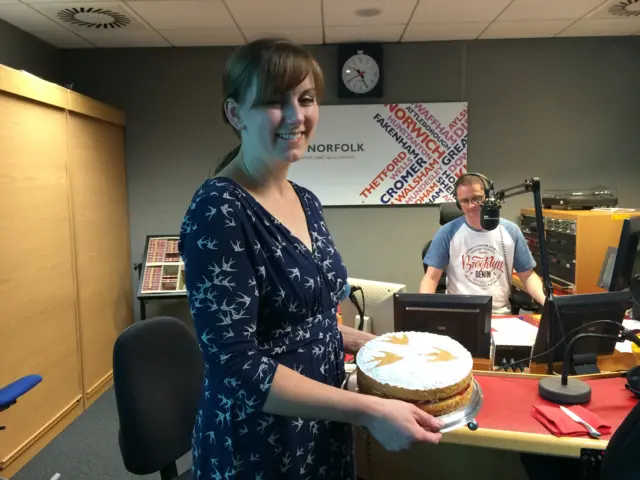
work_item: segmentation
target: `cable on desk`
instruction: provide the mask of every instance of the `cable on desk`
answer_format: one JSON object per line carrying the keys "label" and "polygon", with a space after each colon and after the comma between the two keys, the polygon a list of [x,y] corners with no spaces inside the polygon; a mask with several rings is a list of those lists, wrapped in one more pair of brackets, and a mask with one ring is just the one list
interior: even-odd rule
{"label": "cable on desk", "polygon": [[561,343],[565,341],[568,336],[577,331],[587,326],[600,323],[609,323],[614,324],[619,326],[620,323],[609,320],[597,320],[580,326],[575,328],[562,337],[555,345],[548,350],[542,353],[526,358],[519,360],[515,362],[504,365],[500,365],[496,370],[506,369],[523,362],[529,362],[534,359],[545,355],[554,351]]}

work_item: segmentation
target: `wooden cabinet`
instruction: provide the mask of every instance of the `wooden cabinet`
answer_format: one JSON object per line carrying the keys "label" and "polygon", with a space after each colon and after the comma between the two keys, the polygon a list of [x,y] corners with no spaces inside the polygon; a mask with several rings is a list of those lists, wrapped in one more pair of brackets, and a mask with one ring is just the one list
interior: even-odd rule
{"label": "wooden cabinet", "polygon": [[112,383],[112,346],[119,333],[133,322],[132,293],[124,151],[124,115],[115,109],[25,73],[0,66],[0,266],[0,301],[3,307],[0,329],[2,344],[0,351],[0,387],[27,374],[41,374],[43,382],[19,399],[16,405],[0,414],[0,424],[8,428],[0,433],[0,476],[10,477],[86,408]]}
{"label": "wooden cabinet", "polygon": [[[545,236],[549,259],[549,269],[554,285],[570,293],[578,294],[604,292],[598,285],[598,280],[608,247],[617,247],[624,219],[640,215],[640,212],[611,212],[592,210],[566,210],[544,209]],[[541,275],[539,251],[535,223],[535,209],[522,209],[521,214],[521,228],[538,265],[536,271]]]}

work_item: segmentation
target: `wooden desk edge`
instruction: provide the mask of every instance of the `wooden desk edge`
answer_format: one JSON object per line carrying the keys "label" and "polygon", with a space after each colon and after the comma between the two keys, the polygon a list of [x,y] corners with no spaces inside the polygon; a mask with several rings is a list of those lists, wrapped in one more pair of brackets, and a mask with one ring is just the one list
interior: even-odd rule
{"label": "wooden desk edge", "polygon": [[[582,448],[605,450],[609,440],[597,440],[584,437],[557,437],[551,434],[530,433],[506,430],[485,429],[480,425],[476,431],[472,431],[465,427],[443,434],[442,442],[447,443],[505,450],[527,453],[534,453],[570,457],[579,457]],[[484,376],[538,380],[549,376],[545,374],[534,374],[494,371],[473,371],[474,376]],[[592,380],[619,377],[620,372],[604,372],[604,373],[575,376],[571,377],[583,380]]]}
{"label": "wooden desk edge", "polygon": [[442,443],[481,447],[526,453],[533,453],[569,457],[579,457],[583,448],[602,450],[606,449],[609,440],[597,440],[584,437],[557,437],[552,435],[489,429],[484,429],[480,426],[477,430],[472,431],[465,427],[443,434]]}

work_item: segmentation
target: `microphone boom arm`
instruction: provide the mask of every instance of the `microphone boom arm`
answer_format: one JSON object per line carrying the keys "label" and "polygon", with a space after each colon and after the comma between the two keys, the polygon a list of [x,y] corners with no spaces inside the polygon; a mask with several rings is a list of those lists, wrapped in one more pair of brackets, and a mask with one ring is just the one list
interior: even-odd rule
{"label": "microphone boom arm", "polygon": [[538,237],[540,252],[540,258],[542,270],[542,279],[546,297],[548,299],[552,298],[553,294],[553,285],[550,276],[548,261],[547,249],[545,237],[543,210],[541,199],[540,186],[540,181],[538,177],[533,177],[520,184],[495,192],[495,197],[499,202],[503,202],[507,198],[520,195],[527,193],[533,193],[536,222],[538,233]]}
{"label": "microphone boom arm", "polygon": [[[542,279],[545,296],[545,303],[548,304],[553,298],[553,286],[550,275],[548,261],[548,255],[545,234],[543,211],[541,196],[540,179],[537,177],[533,177],[517,185],[495,192],[495,197],[499,205],[507,198],[528,193],[532,193],[534,198],[534,204],[540,254],[540,259],[542,270]],[[553,357],[549,356],[547,369],[549,374],[553,374]],[[547,328],[547,344],[550,344],[552,327]]]}

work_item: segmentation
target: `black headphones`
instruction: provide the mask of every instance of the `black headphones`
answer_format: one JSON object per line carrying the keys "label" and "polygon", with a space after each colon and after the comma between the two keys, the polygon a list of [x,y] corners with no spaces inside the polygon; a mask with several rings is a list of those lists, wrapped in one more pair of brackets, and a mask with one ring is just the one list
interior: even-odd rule
{"label": "black headphones", "polygon": [[470,176],[474,176],[480,179],[483,183],[485,192],[485,196],[488,196],[488,192],[491,182],[487,177],[479,173],[465,173],[459,177],[454,184],[454,191],[453,195],[455,199],[456,205],[461,211],[462,209],[457,197],[457,189],[461,182],[463,178]]}

